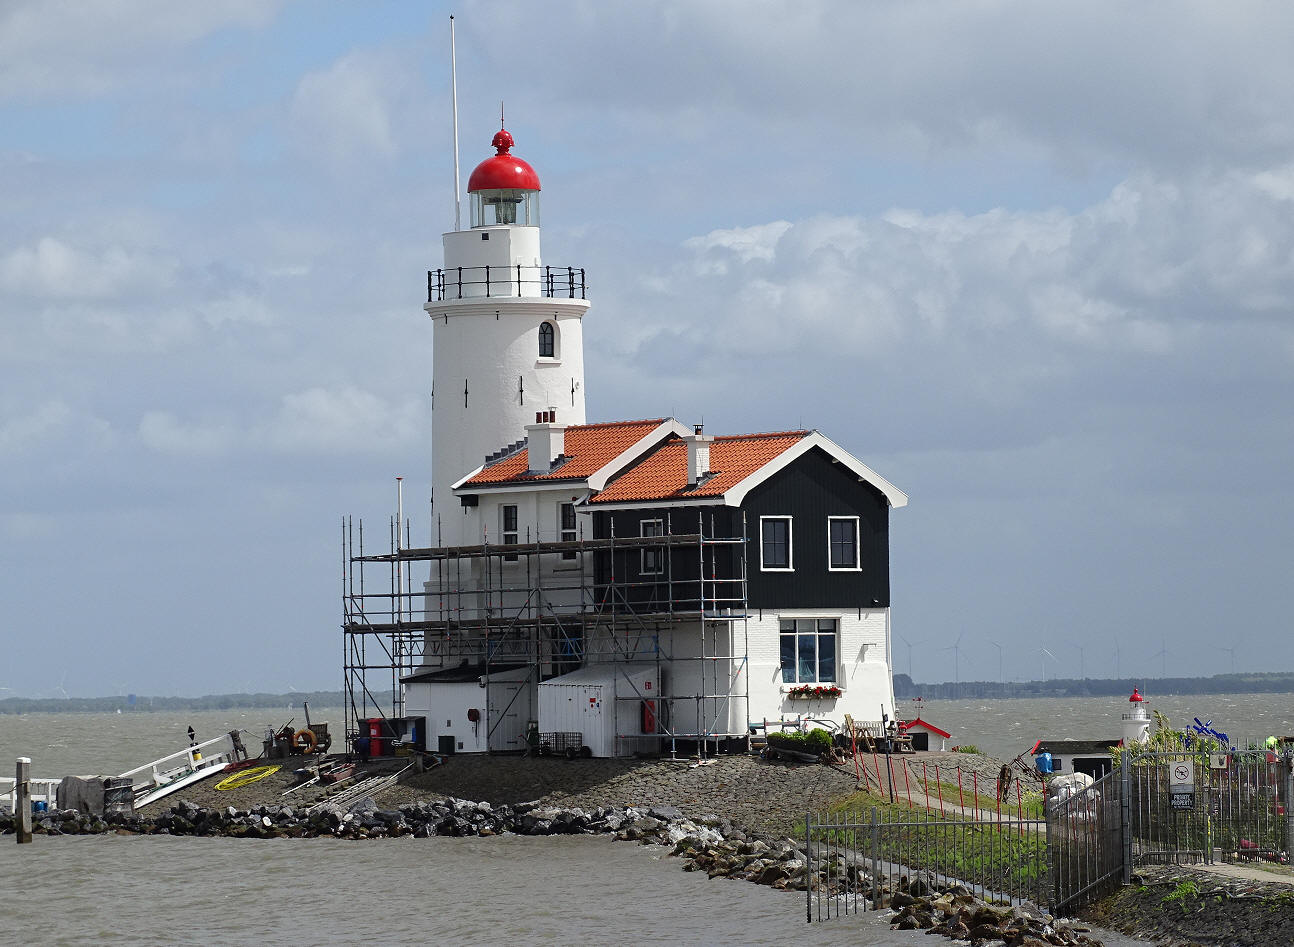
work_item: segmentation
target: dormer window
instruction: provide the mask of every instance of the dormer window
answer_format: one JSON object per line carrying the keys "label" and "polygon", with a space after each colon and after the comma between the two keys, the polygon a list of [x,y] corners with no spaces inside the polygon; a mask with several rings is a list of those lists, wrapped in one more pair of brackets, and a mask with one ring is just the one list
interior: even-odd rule
{"label": "dormer window", "polygon": [[547,358],[551,358],[555,357],[555,329],[551,322],[543,322],[539,327],[538,333],[539,357]]}

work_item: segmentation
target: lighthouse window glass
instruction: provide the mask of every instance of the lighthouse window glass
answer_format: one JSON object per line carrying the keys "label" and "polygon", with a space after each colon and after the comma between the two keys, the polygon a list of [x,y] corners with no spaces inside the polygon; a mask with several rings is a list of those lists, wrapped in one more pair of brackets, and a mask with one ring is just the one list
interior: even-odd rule
{"label": "lighthouse window glass", "polygon": [[828,517],[829,565],[830,570],[856,570],[860,569],[858,554],[858,517]]}
{"label": "lighthouse window glass", "polygon": [[539,347],[539,357],[555,357],[555,331],[553,325],[548,322],[543,322],[539,327],[538,333]]}
{"label": "lighthouse window glass", "polygon": [[791,517],[761,517],[761,570],[792,570],[791,537]]}
{"label": "lighthouse window glass", "polygon": [[782,682],[787,684],[822,683],[835,683],[837,678],[837,621],[833,619],[781,619],[780,624],[780,659]]}

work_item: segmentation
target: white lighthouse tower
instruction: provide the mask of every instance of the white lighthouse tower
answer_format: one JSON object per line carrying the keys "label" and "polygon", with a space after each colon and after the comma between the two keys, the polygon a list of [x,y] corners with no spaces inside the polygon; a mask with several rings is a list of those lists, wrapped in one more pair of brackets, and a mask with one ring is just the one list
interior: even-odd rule
{"label": "white lighthouse tower", "polygon": [[1145,707],[1145,699],[1139,693],[1138,688],[1134,687],[1134,691],[1129,700],[1130,705],[1129,712],[1122,714],[1123,743],[1125,747],[1135,742],[1143,742],[1148,738],[1151,721]]}
{"label": "white lighthouse tower", "polygon": [[510,153],[514,138],[502,127],[491,142],[497,153],[481,162],[469,177],[470,227],[443,234],[444,268],[428,272],[428,301],[424,308],[433,321],[432,457],[433,473],[433,545],[450,546],[480,540],[467,534],[466,520],[451,494],[451,486],[481,465],[486,455],[523,438],[526,425],[576,425],[585,423],[582,317],[587,309],[582,269],[543,265],[540,248],[539,177],[528,163]]}

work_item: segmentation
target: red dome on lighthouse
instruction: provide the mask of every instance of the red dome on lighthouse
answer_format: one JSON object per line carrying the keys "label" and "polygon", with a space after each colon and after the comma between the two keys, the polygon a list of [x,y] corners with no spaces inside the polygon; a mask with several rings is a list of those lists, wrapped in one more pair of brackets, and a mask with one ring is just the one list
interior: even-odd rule
{"label": "red dome on lighthouse", "polygon": [[512,136],[504,128],[495,134],[491,143],[497,153],[481,162],[470,175],[467,189],[469,193],[485,190],[510,189],[540,191],[541,187],[537,174],[529,163],[509,153],[514,144]]}
{"label": "red dome on lighthouse", "polygon": [[1134,693],[1129,697],[1129,702],[1136,703],[1144,702],[1144,698],[1139,693],[1139,689],[1134,686]]}

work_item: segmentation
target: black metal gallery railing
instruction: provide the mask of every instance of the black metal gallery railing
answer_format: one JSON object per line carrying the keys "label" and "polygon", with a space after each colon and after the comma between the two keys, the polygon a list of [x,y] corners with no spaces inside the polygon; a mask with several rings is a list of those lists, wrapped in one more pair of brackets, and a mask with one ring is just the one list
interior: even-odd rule
{"label": "black metal gallery railing", "polygon": [[584,299],[586,288],[584,268],[541,266],[518,266],[484,266],[429,270],[427,274],[428,302],[433,302],[466,298],[536,296],[551,298]]}

